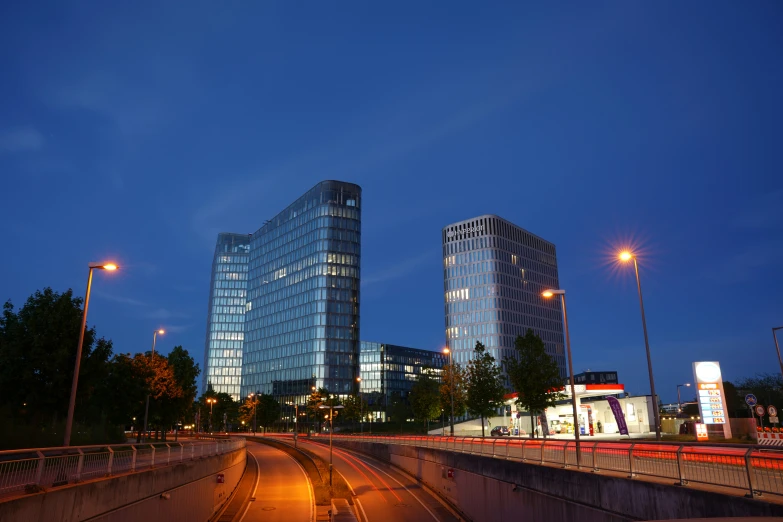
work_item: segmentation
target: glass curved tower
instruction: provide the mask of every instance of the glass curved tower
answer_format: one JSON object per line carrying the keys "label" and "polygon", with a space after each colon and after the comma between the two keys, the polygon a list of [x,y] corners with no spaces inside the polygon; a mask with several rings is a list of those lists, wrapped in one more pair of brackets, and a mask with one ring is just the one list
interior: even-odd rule
{"label": "glass curved tower", "polygon": [[361,189],[358,185],[337,181],[323,181],[315,186],[253,234],[250,245],[247,306],[244,335],[241,387],[242,397],[258,392],[272,394],[281,402],[295,401],[302,403],[314,387],[323,387],[333,394],[346,395],[356,392],[359,358],[359,303],[361,216]]}

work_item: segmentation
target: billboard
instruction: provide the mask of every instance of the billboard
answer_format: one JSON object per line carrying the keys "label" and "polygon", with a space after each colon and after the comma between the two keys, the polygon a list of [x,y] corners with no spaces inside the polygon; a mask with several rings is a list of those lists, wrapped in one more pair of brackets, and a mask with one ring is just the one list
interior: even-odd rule
{"label": "billboard", "polygon": [[703,423],[707,425],[718,425],[722,427],[725,439],[731,438],[731,430],[728,416],[727,407],[721,372],[719,363],[714,361],[693,362],[693,369],[700,414]]}

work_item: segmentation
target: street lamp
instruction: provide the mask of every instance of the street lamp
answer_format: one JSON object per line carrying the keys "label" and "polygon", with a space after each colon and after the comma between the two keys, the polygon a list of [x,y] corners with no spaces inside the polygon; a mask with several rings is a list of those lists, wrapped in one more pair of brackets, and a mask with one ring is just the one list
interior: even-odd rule
{"label": "street lamp", "polygon": [[360,409],[360,434],[363,435],[363,397],[361,385],[362,379],[361,377],[357,377],[356,380],[358,384],[359,389]]}
{"label": "street lamp", "polygon": [[647,359],[651,393],[653,401],[653,409],[656,434],[656,440],[661,440],[661,434],[659,412],[657,397],[655,389],[653,372],[649,344],[643,301],[639,272],[638,261],[636,256],[631,252],[626,250],[619,253],[618,257],[620,261],[625,262],[633,260],[639,297]]}
{"label": "street lamp", "polygon": [[684,386],[689,387],[692,385],[690,383],[686,383],[684,384],[678,384],[677,387],[678,407],[678,413],[682,412],[681,406],[680,387]]}
{"label": "street lamp", "polygon": [[779,327],[773,327],[772,330],[773,336],[775,343],[776,348],[780,367],[781,367],[781,374],[783,374],[783,359],[781,359],[781,353],[778,341],[776,334],[776,331],[779,330],[783,329],[783,326]]}
{"label": "street lamp", "polygon": [[[150,395],[148,392],[146,399],[145,413],[144,420],[144,430],[143,441],[146,441],[147,433],[147,428],[149,404]],[[162,335],[166,333],[163,329],[159,329],[154,332],[153,337],[152,349],[150,362],[154,361],[154,355],[156,342],[156,338],[158,334]]]}
{"label": "street lamp", "polygon": [[68,411],[65,428],[64,441],[64,446],[69,446],[70,442],[73,420],[80,367],[84,338],[92,280],[93,269],[113,271],[118,269],[117,265],[112,263],[100,264],[102,263],[88,263],[89,271],[80,331],[76,354],[74,371]]}
{"label": "street lamp", "polygon": [[252,393],[250,393],[248,397],[253,401],[253,414],[254,414],[253,418],[254,422],[253,423],[253,431],[254,437],[256,434],[256,428],[257,424],[256,419],[257,419],[256,414],[257,398],[256,394]]}
{"label": "street lamp", "polygon": [[563,319],[565,332],[570,381],[571,391],[571,395],[574,420],[574,429],[576,448],[577,469],[581,467],[581,457],[580,436],[579,432],[580,428],[579,419],[577,411],[577,399],[575,389],[574,378],[570,340],[570,335],[568,327],[565,294],[565,290],[559,289],[545,290],[541,295],[545,298],[550,298],[556,295],[560,295],[563,315]]}
{"label": "street lamp", "polygon": [[207,398],[206,401],[210,406],[209,428],[210,433],[212,433],[212,419],[213,407],[217,400],[216,398]]}
{"label": "street lamp", "polygon": [[449,358],[450,384],[449,388],[450,390],[451,414],[450,421],[450,434],[453,438],[454,434],[454,395],[455,373],[455,369],[453,365],[452,356],[451,350],[447,347],[443,349],[443,354],[448,354]]}
{"label": "street lamp", "polygon": [[332,474],[333,462],[332,441],[333,423],[334,409],[341,409],[344,407],[342,405],[334,406],[332,404],[328,405],[321,404],[318,409],[329,409],[328,418],[330,422],[329,452],[330,459],[329,460],[329,483],[331,489],[332,483]]}
{"label": "street lamp", "polygon": [[293,435],[295,448],[297,448],[298,428],[298,404],[288,402],[287,405],[293,405],[295,408],[294,429],[294,433]]}

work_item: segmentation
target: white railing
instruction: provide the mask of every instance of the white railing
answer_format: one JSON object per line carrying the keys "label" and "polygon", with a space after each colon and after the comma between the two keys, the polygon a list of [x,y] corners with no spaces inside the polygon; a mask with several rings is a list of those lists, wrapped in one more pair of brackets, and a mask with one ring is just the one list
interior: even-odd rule
{"label": "white railing", "polygon": [[630,479],[644,476],[671,479],[678,485],[697,483],[747,490],[747,497],[764,493],[783,495],[783,451],[763,446],[720,444],[650,442],[644,441],[595,442],[582,440],[579,448],[580,458],[577,464],[576,441],[534,439],[431,436],[355,436],[335,435],[334,439],[425,447],[525,462],[573,467],[594,471],[611,471],[625,473]]}
{"label": "white railing", "polygon": [[228,453],[245,447],[245,438],[215,439],[182,442],[43,448],[4,451],[0,451],[0,497],[27,492],[32,493],[42,489],[81,481],[146,470],[204,457]]}

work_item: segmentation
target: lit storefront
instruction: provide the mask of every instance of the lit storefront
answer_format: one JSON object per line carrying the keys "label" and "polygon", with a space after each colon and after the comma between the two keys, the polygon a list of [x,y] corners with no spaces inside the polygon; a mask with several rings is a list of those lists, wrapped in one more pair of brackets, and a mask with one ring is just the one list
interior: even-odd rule
{"label": "lit storefront", "polygon": [[[575,386],[578,414],[578,423],[581,436],[592,436],[598,434],[619,434],[617,423],[607,401],[603,397],[625,394],[624,384],[587,384]],[[531,420],[531,416],[516,404],[517,393],[504,395],[505,404],[510,407],[511,416],[504,419],[512,433],[519,436],[529,435],[535,421],[537,434],[541,434],[542,430],[541,422],[545,418],[551,436],[573,437],[575,425],[571,400],[571,388],[569,384],[563,391],[566,397],[555,406],[547,409],[544,416]],[[649,433],[654,424],[650,396],[619,398],[622,407],[629,433]]]}

